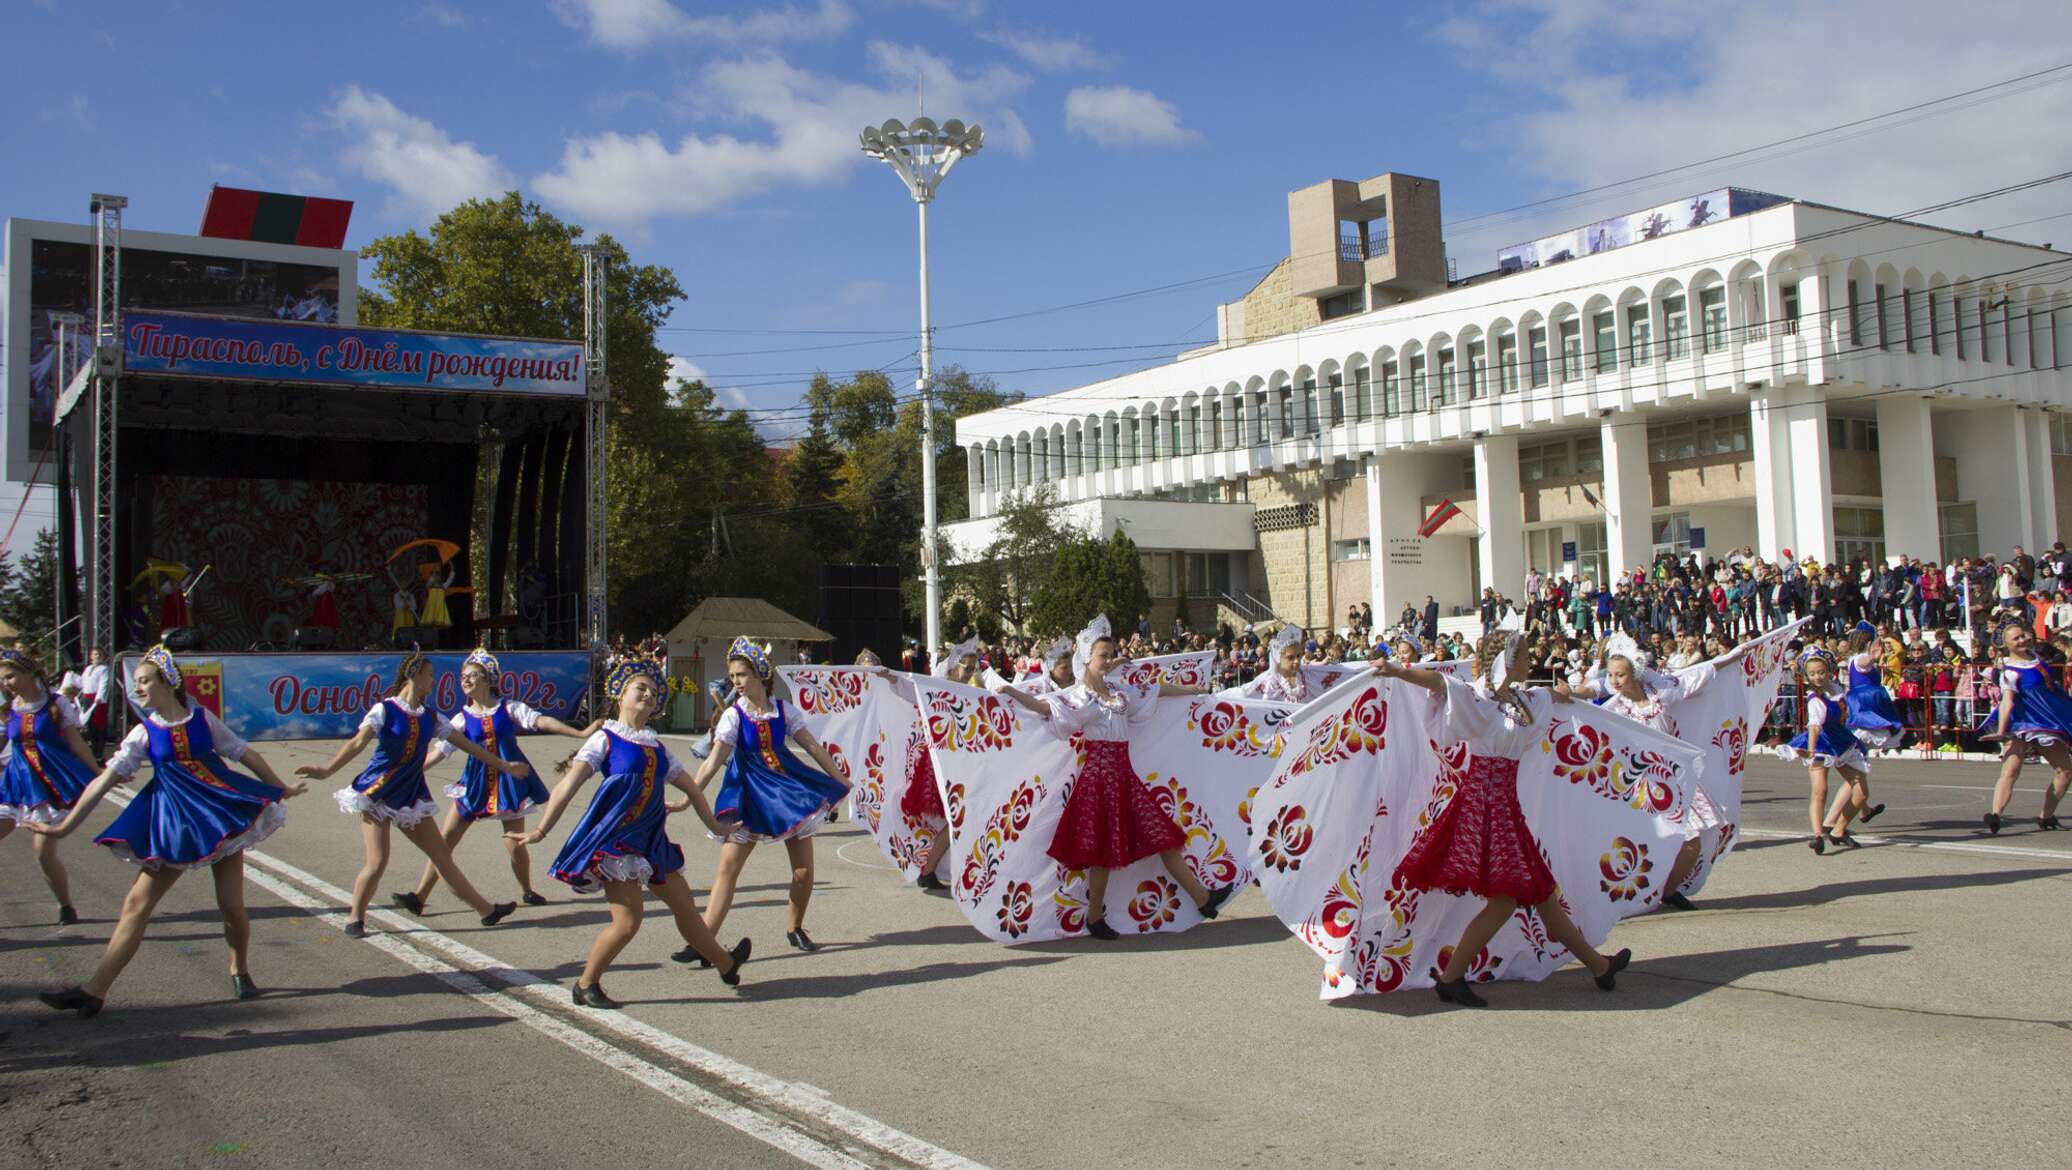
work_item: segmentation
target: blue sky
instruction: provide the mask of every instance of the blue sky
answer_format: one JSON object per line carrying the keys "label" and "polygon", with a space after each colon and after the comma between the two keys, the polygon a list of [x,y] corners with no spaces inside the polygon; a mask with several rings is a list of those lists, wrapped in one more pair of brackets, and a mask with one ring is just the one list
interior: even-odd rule
{"label": "blue sky", "polygon": [[[1214,337],[1214,305],[1236,297],[1286,252],[1285,193],[1313,182],[1397,170],[1441,179],[1450,250],[1464,273],[1489,268],[1500,245],[1730,182],[1890,213],[2072,166],[2072,78],[1995,92],[1976,104],[1519,212],[1507,209],[1908,105],[2072,59],[2072,6],[1988,1],[1966,5],[1963,38],[1937,33],[1956,17],[1929,0],[1836,0],[1822,4],[1511,0],[1456,5],[1003,3],[999,0],[843,0],[702,4],[681,0],[372,0],[354,5],[0,0],[0,42],[23,47],[0,80],[0,215],[81,220],[91,191],[127,193],[133,227],[191,232],[211,182],[356,199],[349,245],[427,222],[458,199],[515,186],[569,220],[620,235],[640,260],[672,266],[687,289],[665,344],[779,437],[812,369],[909,368],[916,317],[914,209],[893,175],[855,150],[858,128],[916,110],[983,123],[988,146],[951,176],[931,216],[939,360],[993,373],[1003,386],[1039,394],[1092,381]],[[2063,185],[1958,210],[1942,222],[2037,240],[2072,239],[2072,194]],[[1181,286],[1101,305],[958,326],[1168,285]]]}

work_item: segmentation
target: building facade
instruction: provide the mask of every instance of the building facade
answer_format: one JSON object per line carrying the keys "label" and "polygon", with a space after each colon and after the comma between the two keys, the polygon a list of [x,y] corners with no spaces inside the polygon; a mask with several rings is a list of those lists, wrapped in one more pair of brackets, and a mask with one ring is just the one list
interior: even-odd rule
{"label": "building facade", "polygon": [[[1094,528],[1127,530],[1145,552],[1154,595],[1219,599],[1239,618],[1271,614],[1315,628],[1341,626],[1348,606],[1368,602],[1382,621],[1431,595],[1448,614],[1471,604],[1484,584],[1518,597],[1529,568],[1601,579],[1690,548],[1829,561],[1904,555],[1935,561],[2049,545],[2072,506],[2072,317],[2066,253],[1752,192],[1725,189],[1503,250],[1499,268],[1464,280],[1446,278],[1435,181],[1387,174],[1358,185],[1335,180],[1289,196],[1290,255],[1245,298],[1219,311],[1219,343],[1152,368],[957,421],[957,441],[968,452],[971,520],[946,528],[952,560],[977,555],[1004,503],[1043,484]],[[1156,502],[1159,521],[1138,527],[1129,511]]]}

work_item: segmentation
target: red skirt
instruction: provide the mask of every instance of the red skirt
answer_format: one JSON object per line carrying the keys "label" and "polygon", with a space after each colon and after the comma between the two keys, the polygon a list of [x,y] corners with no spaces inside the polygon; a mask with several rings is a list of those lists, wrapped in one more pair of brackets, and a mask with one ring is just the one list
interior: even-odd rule
{"label": "red skirt", "polygon": [[1047,854],[1070,869],[1121,869],[1142,859],[1184,845],[1184,834],[1165,809],[1158,804],[1131,764],[1126,741],[1085,740],[1086,762],[1074,784]]}
{"label": "red skirt", "polygon": [[908,784],[900,803],[901,810],[909,820],[927,820],[946,821],[946,813],[928,751],[923,746],[908,763]]}
{"label": "red skirt", "polygon": [[1487,898],[1509,897],[1525,905],[1537,905],[1553,895],[1557,885],[1525,820],[1517,796],[1517,760],[1473,756],[1454,795],[1435,820],[1418,835],[1398,865],[1395,874],[1408,888]]}

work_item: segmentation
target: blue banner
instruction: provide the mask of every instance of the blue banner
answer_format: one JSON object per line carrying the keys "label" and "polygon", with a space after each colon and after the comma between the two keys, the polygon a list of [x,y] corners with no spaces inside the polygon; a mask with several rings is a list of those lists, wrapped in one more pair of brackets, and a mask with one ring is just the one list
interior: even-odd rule
{"label": "blue banner", "polygon": [[[253,740],[350,738],[365,712],[385,696],[403,655],[391,652],[356,654],[243,654],[183,656],[179,659],[186,691],[194,702],[213,711],[238,735]],[[590,682],[590,656],[583,652],[507,652],[498,655],[502,697],[525,703],[554,718],[574,723]],[[465,652],[430,653],[435,675],[431,707],[448,716],[465,705],[458,678]],[[123,655],[120,663],[126,695],[138,655]]]}
{"label": "blue banner", "polygon": [[404,388],[425,388],[508,394],[582,396],[585,392],[585,367],[581,342],[528,340],[343,327],[287,321],[217,318],[130,309],[123,316],[126,371],[190,377]]}

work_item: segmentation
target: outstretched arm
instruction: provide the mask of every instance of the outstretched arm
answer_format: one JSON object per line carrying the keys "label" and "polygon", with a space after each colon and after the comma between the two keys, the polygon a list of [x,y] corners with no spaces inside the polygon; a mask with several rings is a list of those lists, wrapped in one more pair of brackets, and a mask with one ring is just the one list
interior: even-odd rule
{"label": "outstretched arm", "polygon": [[578,760],[573,762],[553,790],[539,823],[531,831],[507,832],[505,838],[528,844],[535,844],[541,841],[557,822],[567,807],[594,772],[589,763]]}
{"label": "outstretched arm", "polygon": [[523,762],[506,761],[463,735],[448,728],[445,735],[446,741],[459,751],[482,763],[491,770],[521,778],[531,774],[530,766]]}
{"label": "outstretched arm", "polygon": [[130,775],[111,766],[100,772],[82,792],[64,818],[55,824],[46,824],[30,821],[23,822],[23,826],[31,832],[54,839],[61,839],[71,834],[101,800],[109,790],[127,780]]}
{"label": "outstretched arm", "polygon": [[850,787],[850,782],[830,754],[811,733],[802,727],[792,729],[791,739],[807,752],[824,773],[846,787]]}
{"label": "outstretched arm", "polygon": [[1391,659],[1383,659],[1374,663],[1372,669],[1375,674],[1388,678],[1395,678],[1428,691],[1443,698],[1445,694],[1445,676],[1437,672],[1422,668],[1398,664]]}
{"label": "outstretched arm", "polygon": [[344,743],[331,759],[322,765],[304,765],[296,768],[296,775],[310,779],[323,780],[335,774],[375,741],[377,735],[371,728],[363,727]]}

